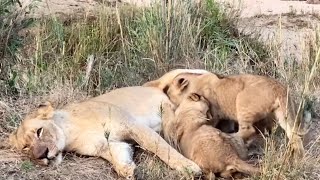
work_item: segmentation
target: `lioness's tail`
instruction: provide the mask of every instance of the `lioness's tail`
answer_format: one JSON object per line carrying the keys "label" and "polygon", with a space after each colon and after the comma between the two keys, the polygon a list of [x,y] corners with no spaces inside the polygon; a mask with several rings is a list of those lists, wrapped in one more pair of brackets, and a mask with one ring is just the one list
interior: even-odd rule
{"label": "lioness's tail", "polygon": [[310,121],[311,120],[311,116],[307,114],[310,112],[303,112],[303,109],[298,112],[297,113],[298,109],[293,101],[291,97],[286,95],[288,93],[282,94],[278,99],[278,103],[279,107],[275,110],[275,115],[278,121],[280,126],[285,130],[286,134],[290,141],[294,156],[299,158],[303,157],[304,153],[304,149],[303,145],[302,138],[306,133],[306,129],[304,129],[304,127],[305,123]]}
{"label": "lioness's tail", "polygon": [[[237,158],[233,163],[233,165],[236,171],[239,172],[253,176],[258,175],[261,173],[259,168],[252,166],[254,165],[248,164],[248,163],[244,161],[239,158]],[[226,167],[229,168],[231,167]]]}
{"label": "lioness's tail", "polygon": [[141,86],[150,87],[156,87],[163,90],[163,89],[173,81],[175,77],[179,75],[184,73],[197,74],[202,74],[209,73],[208,71],[200,69],[175,69],[165,74],[161,77],[159,79],[147,82]]}

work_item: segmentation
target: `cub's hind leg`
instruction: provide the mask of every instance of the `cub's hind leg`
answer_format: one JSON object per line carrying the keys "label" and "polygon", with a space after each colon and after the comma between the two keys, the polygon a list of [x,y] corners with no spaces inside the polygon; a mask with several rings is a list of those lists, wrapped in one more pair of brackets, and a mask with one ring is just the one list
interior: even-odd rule
{"label": "cub's hind leg", "polygon": [[204,179],[207,180],[215,180],[216,178],[214,177],[216,177],[214,173],[212,172],[208,172],[210,173],[206,173]]}
{"label": "cub's hind leg", "polygon": [[285,131],[287,136],[290,141],[292,149],[292,154],[295,160],[298,160],[303,157],[305,153],[303,144],[302,137],[303,136],[299,135],[299,128],[295,127],[294,122],[290,122],[289,120],[294,121],[294,120],[288,118],[284,115],[284,111],[280,109],[277,109],[275,112],[277,118],[280,126]]}
{"label": "cub's hind leg", "polygon": [[228,178],[232,177],[232,174],[236,172],[236,168],[232,165],[228,165],[225,170],[220,173],[220,176],[224,178]]}
{"label": "cub's hind leg", "polygon": [[246,121],[245,119],[245,121],[241,120],[240,122],[239,120],[239,129],[237,133],[235,134],[245,140],[247,140],[255,134],[256,132],[255,127],[254,129],[253,125],[250,121]]}

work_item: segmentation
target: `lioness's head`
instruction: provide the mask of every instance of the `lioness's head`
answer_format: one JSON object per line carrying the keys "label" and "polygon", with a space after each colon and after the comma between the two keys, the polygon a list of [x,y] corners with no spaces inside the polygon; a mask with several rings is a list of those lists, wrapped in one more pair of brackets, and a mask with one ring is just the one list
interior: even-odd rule
{"label": "lioness's head", "polygon": [[37,110],[31,113],[25,117],[18,129],[11,134],[9,138],[9,144],[14,148],[22,151],[29,154],[30,156],[38,162],[44,165],[48,165],[49,163],[53,162],[57,164],[61,162],[62,158],[62,151],[65,145],[65,137],[64,133],[61,128],[56,125],[54,121],[55,116],[53,108],[49,102],[46,103],[39,106]]}
{"label": "lioness's head", "polygon": [[212,119],[212,116],[209,107],[209,101],[202,96],[196,93],[190,93],[184,98],[183,99],[177,108],[176,111],[177,114],[183,113],[190,112],[194,113],[204,115],[201,117],[205,117],[207,121],[208,120]]}

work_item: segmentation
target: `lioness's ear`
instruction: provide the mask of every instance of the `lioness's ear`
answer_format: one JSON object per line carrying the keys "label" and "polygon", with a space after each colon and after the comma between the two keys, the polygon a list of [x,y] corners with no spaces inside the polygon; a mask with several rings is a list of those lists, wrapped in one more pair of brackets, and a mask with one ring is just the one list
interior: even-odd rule
{"label": "lioness's ear", "polygon": [[185,89],[188,85],[189,84],[189,80],[188,80],[184,78],[179,78],[177,81],[177,85],[178,87],[181,91]]}
{"label": "lioness's ear", "polygon": [[196,93],[191,93],[189,97],[191,100],[196,102],[200,100],[200,95]]}
{"label": "lioness's ear", "polygon": [[17,130],[13,131],[9,136],[9,137],[7,141],[8,143],[11,147],[19,149],[19,148],[17,144],[17,138],[16,140],[17,134]]}
{"label": "lioness's ear", "polygon": [[44,103],[39,105],[38,108],[38,112],[37,110],[38,115],[37,117],[41,119],[42,119],[46,120],[51,118],[53,117],[54,109],[51,104],[51,103],[47,101],[47,102]]}

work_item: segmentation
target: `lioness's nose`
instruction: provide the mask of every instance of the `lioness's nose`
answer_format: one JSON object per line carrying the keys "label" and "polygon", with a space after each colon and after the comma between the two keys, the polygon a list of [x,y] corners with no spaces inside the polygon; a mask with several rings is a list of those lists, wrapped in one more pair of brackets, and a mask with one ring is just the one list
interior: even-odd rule
{"label": "lioness's nose", "polygon": [[49,151],[48,147],[44,146],[40,146],[42,145],[38,146],[37,146],[33,148],[33,154],[34,158],[39,159],[47,158],[47,156],[49,152]]}

